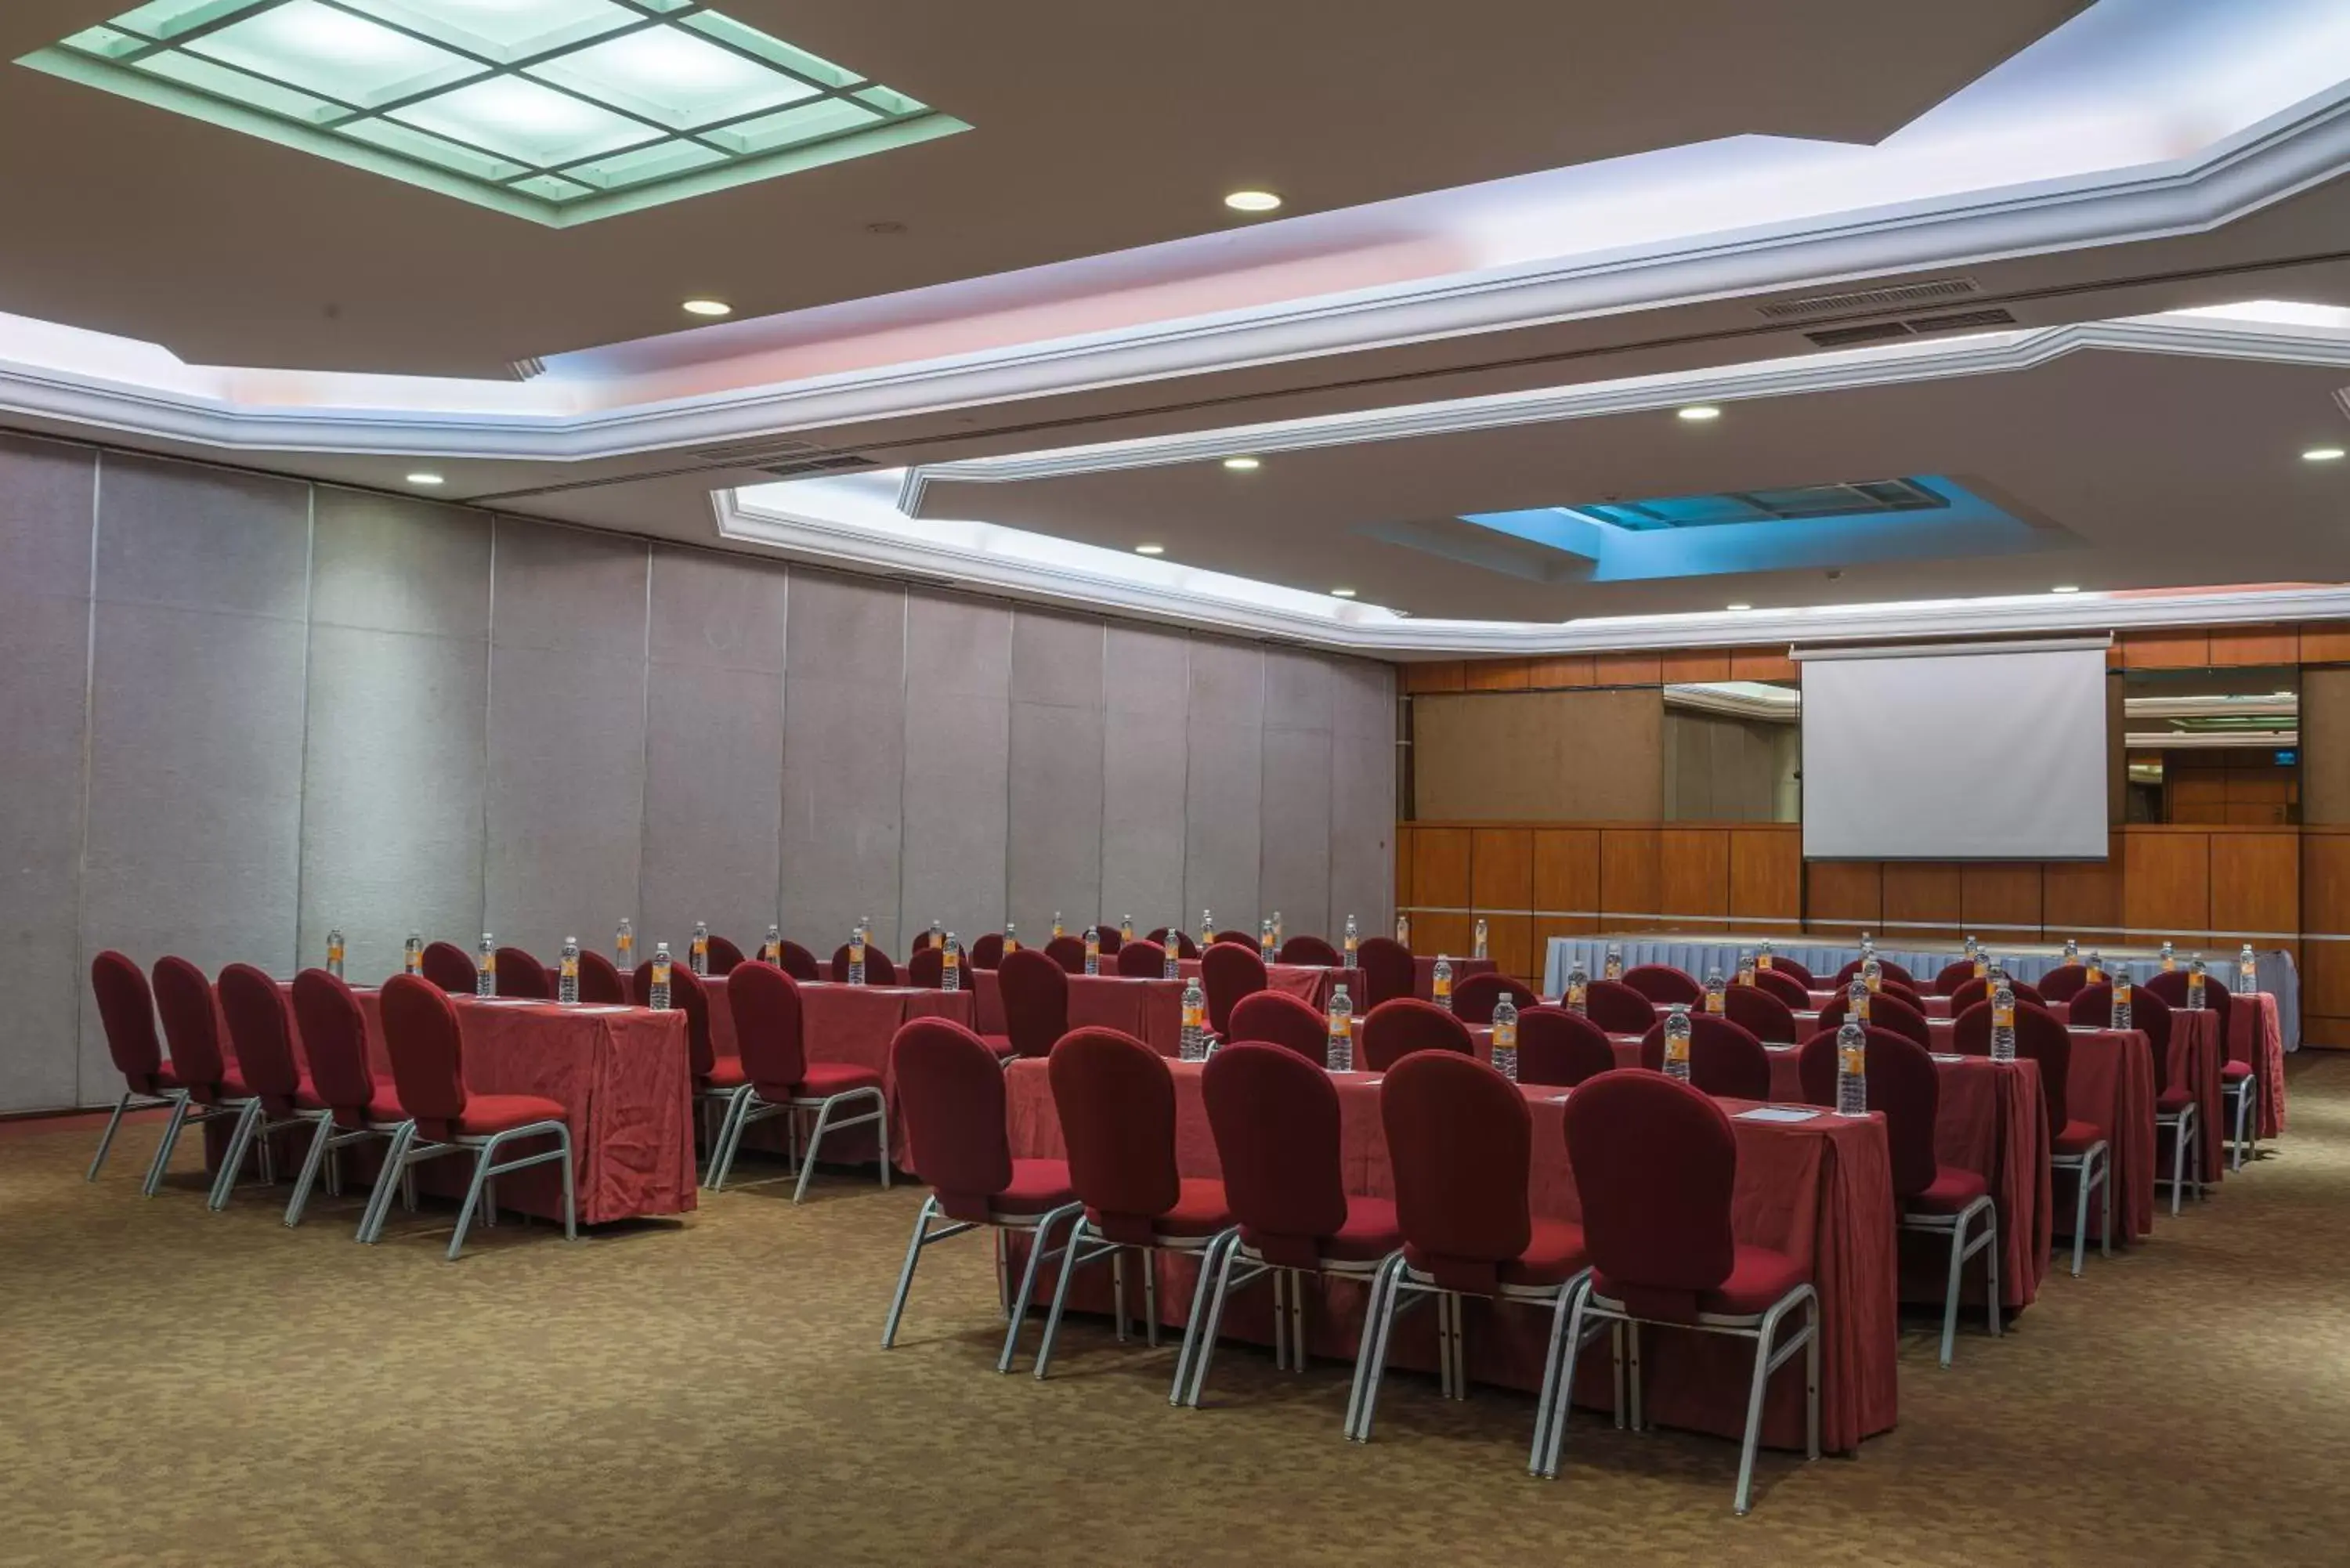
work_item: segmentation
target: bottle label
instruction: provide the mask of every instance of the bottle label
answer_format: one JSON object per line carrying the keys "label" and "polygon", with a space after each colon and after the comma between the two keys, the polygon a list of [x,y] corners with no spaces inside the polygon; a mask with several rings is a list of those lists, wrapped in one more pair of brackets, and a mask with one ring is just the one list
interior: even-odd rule
{"label": "bottle label", "polygon": [[1865,1052],[1861,1046],[1846,1046],[1842,1052],[1842,1069],[1846,1074],[1855,1076],[1865,1075]]}
{"label": "bottle label", "polygon": [[1706,993],[1705,1002],[1706,1010],[1709,1013],[1718,1015],[1723,1013],[1726,1008],[1726,995],[1721,990],[1710,988]]}
{"label": "bottle label", "polygon": [[1513,1023],[1497,1023],[1492,1027],[1492,1050],[1497,1054],[1503,1051],[1515,1051],[1517,1044],[1517,1026]]}
{"label": "bottle label", "polygon": [[479,954],[478,967],[481,972],[487,974],[494,974],[496,967],[494,951]]}
{"label": "bottle label", "polygon": [[1569,1010],[1579,1013],[1586,1011],[1587,1001],[1587,986],[1579,983],[1570,985],[1567,989],[1565,1000]]}
{"label": "bottle label", "polygon": [[1452,991],[1451,979],[1449,973],[1439,972],[1434,978],[1432,983],[1432,995],[1438,1001],[1449,1000]]}
{"label": "bottle label", "polygon": [[865,950],[862,940],[853,940],[849,945],[849,959],[852,963],[860,963],[864,962]]}
{"label": "bottle label", "polygon": [[670,983],[671,977],[671,966],[669,961],[662,959],[656,959],[651,971],[653,983],[665,986]]}
{"label": "bottle label", "polygon": [[1186,1002],[1181,1009],[1181,1026],[1188,1030],[1197,1030],[1203,1026],[1203,1008],[1200,1003]]}
{"label": "bottle label", "polygon": [[2014,1022],[2014,1012],[2012,1001],[1995,1002],[1993,1010],[1993,1018],[1994,1025],[2001,1028],[2012,1028]]}
{"label": "bottle label", "polygon": [[1767,952],[1757,954],[1756,966],[1759,971],[1767,971],[1773,967],[1773,955]]}
{"label": "bottle label", "polygon": [[1688,1036],[1668,1034],[1666,1041],[1666,1060],[1671,1063],[1682,1064],[1687,1062],[1690,1051],[1690,1041]]}
{"label": "bottle label", "polygon": [[1007,933],[1003,939],[1003,950],[1007,953],[1019,950],[1019,944],[1016,937]]}
{"label": "bottle label", "polygon": [[577,956],[566,955],[561,961],[561,978],[567,981],[577,980],[579,970],[579,963]]}
{"label": "bottle label", "polygon": [[698,957],[702,957],[707,955],[709,944],[706,937],[697,936],[692,940],[691,946],[693,954]]}
{"label": "bottle label", "polygon": [[1865,992],[1857,1001],[1851,1003],[1848,1008],[1848,1015],[1856,1021],[1865,1023],[1868,1022],[1870,1013],[1869,993]]}

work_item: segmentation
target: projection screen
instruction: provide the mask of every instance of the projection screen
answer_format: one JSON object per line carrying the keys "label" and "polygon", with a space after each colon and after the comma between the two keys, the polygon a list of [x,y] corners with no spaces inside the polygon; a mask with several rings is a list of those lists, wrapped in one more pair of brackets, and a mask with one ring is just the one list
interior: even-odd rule
{"label": "projection screen", "polygon": [[2108,741],[2104,639],[1902,649],[1802,649],[1803,843],[1806,858],[1896,860],[2105,858],[2108,850]]}

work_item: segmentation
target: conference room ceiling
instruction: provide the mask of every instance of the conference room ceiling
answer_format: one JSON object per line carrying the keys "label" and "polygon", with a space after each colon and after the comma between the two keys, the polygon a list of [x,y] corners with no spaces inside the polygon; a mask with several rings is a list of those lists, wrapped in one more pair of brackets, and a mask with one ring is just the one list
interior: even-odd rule
{"label": "conference room ceiling", "polygon": [[[717,296],[746,318],[833,305],[1244,227],[1221,198],[1252,185],[1282,193],[1284,219],[1747,132],[1859,144],[1878,140],[2082,8],[2083,0],[1980,0],[1970,5],[1887,7],[1875,0],[1821,0],[1790,10],[1731,0],[1659,0],[1647,5],[1497,0],[1433,7],[1406,0],[1361,0],[1342,8],[1206,0],[1179,7],[1106,6],[1085,0],[973,5],[949,0],[733,0],[719,8],[968,120],[972,131],[570,228],[553,228],[26,68],[0,71],[0,176],[11,234],[0,272],[0,311],[161,344],[189,362],[503,378],[514,363],[672,331],[686,296]],[[15,0],[0,11],[0,58],[13,60],[129,9],[129,0]],[[1320,260],[1305,237],[1292,264]]]}

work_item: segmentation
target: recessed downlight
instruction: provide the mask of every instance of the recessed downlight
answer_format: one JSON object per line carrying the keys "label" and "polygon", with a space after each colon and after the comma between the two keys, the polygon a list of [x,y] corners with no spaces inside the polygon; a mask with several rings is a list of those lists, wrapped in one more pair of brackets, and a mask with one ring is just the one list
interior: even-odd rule
{"label": "recessed downlight", "polygon": [[1714,421],[1721,417],[1721,410],[1718,406],[1704,404],[1682,406],[1677,410],[1677,417],[1683,421],[1700,422]]}
{"label": "recessed downlight", "polygon": [[406,483],[413,486],[430,488],[441,486],[445,483],[444,476],[437,472],[415,472],[405,475]]}
{"label": "recessed downlight", "polygon": [[1727,605],[1726,609],[1731,612],[1739,612],[1751,611],[1753,607],[1751,603],[1739,602]]}
{"label": "recessed downlight", "polygon": [[687,314],[708,318],[724,317],[733,314],[733,307],[725,301],[706,297],[695,297],[681,302],[681,307]]}
{"label": "recessed downlight", "polygon": [[1143,543],[1134,546],[1136,553],[1148,556],[1160,556],[1165,553],[1165,545],[1156,543]]}
{"label": "recessed downlight", "polygon": [[2067,595],[2078,593],[2080,589],[2078,585],[2058,585],[2051,587],[2050,592],[2060,595]]}
{"label": "recessed downlight", "polygon": [[1253,456],[1232,456],[1222,460],[1222,466],[1229,471],[1239,472],[1253,472],[1261,467],[1261,460]]}
{"label": "recessed downlight", "polygon": [[2338,461],[2345,456],[2345,448],[2333,446],[2310,448],[2302,454],[2303,461],[2316,462]]}
{"label": "recessed downlight", "polygon": [[1352,587],[1336,587],[1329,590],[1330,597],[1340,598],[1351,599],[1357,597],[1357,590]]}
{"label": "recessed downlight", "polygon": [[1231,192],[1223,200],[1226,206],[1232,210],[1244,213],[1256,213],[1278,210],[1283,204],[1283,200],[1277,193],[1259,189],[1245,189]]}

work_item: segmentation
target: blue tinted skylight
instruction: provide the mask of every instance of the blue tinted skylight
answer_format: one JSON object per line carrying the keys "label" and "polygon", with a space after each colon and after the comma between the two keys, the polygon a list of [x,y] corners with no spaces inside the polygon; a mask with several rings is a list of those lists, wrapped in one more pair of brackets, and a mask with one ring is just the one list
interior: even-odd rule
{"label": "blue tinted skylight", "polygon": [[1813,518],[1875,516],[1947,509],[1950,499],[1918,480],[1895,479],[1659,498],[1638,501],[1576,504],[1571,510],[1594,520],[1635,531],[1794,521]]}

